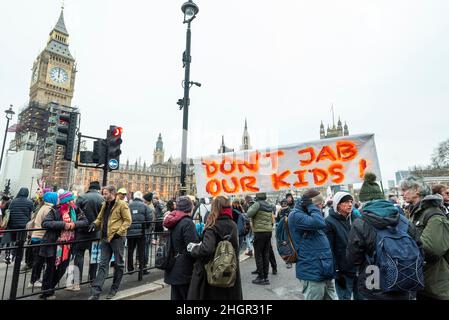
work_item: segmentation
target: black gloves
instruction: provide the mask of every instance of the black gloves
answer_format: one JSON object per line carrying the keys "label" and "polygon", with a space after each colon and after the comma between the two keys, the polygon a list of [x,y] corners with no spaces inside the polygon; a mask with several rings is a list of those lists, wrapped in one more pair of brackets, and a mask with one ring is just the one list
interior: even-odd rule
{"label": "black gloves", "polygon": [[115,234],[112,239],[113,240],[119,239],[122,237],[120,235],[116,234]]}

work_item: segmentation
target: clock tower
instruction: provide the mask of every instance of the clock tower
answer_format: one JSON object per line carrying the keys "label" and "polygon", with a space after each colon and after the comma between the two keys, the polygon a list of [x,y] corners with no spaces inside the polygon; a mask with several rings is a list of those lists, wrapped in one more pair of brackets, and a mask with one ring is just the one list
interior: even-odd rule
{"label": "clock tower", "polygon": [[64,8],[62,7],[57,23],[50,33],[46,46],[33,63],[29,95],[29,102],[19,113],[16,135],[9,148],[18,152],[25,150],[34,151],[34,168],[42,169],[43,178],[46,179],[46,184],[68,189],[70,185],[73,169],[72,163],[64,160],[64,147],[56,143],[59,134],[57,130],[59,116],[68,114],[72,112],[78,112],[77,108],[71,106],[74,90],[76,71],[76,63],[69,50],[68,42],[69,36],[64,19]]}
{"label": "clock tower", "polygon": [[30,100],[42,104],[47,104],[51,102],[66,106],[71,106],[71,102],[73,97],[76,71],[76,66],[75,61],[69,50],[68,43],[69,35],[66,28],[64,20],[64,12],[62,8],[57,24],[51,32],[46,47],[43,51],[37,58],[33,65],[30,92]]}

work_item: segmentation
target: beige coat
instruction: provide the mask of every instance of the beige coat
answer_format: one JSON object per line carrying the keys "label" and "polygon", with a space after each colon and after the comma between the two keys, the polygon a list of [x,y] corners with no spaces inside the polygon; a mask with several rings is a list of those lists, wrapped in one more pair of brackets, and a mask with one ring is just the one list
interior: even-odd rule
{"label": "beige coat", "polygon": [[[40,209],[37,214],[34,221],[34,225],[31,227],[34,229],[42,229],[42,223],[45,217],[50,211],[53,207],[52,205],[48,203],[44,203],[44,204]],[[37,238],[42,239],[46,232],[46,230],[40,230],[36,231],[33,231],[31,235],[32,238]]]}

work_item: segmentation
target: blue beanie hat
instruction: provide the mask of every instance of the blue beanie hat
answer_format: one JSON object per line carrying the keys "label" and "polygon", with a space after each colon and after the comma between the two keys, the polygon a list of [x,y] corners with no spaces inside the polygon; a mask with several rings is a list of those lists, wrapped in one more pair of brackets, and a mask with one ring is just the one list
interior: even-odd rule
{"label": "blue beanie hat", "polygon": [[58,194],[55,192],[46,192],[43,196],[43,198],[44,202],[49,203],[55,206],[57,205],[58,201]]}

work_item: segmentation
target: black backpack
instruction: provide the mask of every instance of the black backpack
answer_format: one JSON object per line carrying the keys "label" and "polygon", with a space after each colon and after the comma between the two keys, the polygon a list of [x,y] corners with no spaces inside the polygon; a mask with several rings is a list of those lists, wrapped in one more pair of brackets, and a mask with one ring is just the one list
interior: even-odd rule
{"label": "black backpack", "polygon": [[155,259],[155,267],[161,270],[170,271],[173,267],[175,263],[175,259],[174,250],[171,237],[171,231],[168,235],[162,236],[159,241],[159,244],[156,250]]}

